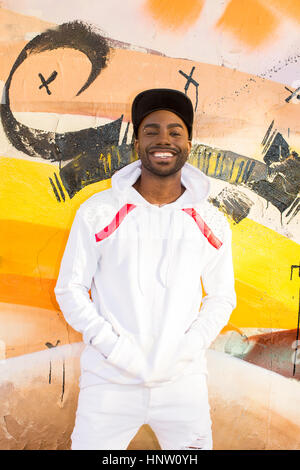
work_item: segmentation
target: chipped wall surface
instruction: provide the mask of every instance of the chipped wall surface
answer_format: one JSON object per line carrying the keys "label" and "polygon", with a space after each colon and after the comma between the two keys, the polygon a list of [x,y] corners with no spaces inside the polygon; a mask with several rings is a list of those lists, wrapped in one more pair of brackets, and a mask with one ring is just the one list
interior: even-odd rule
{"label": "chipped wall surface", "polygon": [[[142,89],[157,87],[177,88],[191,97],[195,111],[195,123],[190,163],[208,175],[213,185],[209,201],[228,216],[233,232],[233,254],[238,302],[229,322],[208,350],[209,387],[215,449],[300,449],[300,355],[298,347],[300,306],[300,155],[300,64],[299,55],[300,9],[298,0],[195,0],[188,2],[165,0],[112,0],[77,2],[66,1],[54,7],[44,0],[3,0],[0,9],[0,88],[2,92],[0,132],[0,325],[0,449],[69,449],[78,396],[79,360],[83,344],[81,335],[68,326],[58,306],[53,292],[63,251],[74,215],[80,204],[93,194],[110,187],[110,179],[114,172],[137,158],[132,148],[131,101]],[[151,428],[144,425],[130,444],[129,449],[160,449]]]}

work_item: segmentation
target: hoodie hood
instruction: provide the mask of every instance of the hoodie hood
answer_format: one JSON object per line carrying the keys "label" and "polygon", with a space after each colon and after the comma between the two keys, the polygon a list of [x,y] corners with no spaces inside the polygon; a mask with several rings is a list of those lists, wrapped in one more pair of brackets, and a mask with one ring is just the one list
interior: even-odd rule
{"label": "hoodie hood", "polygon": [[[171,285],[172,279],[172,267],[176,249],[175,235],[176,231],[175,222],[175,213],[180,209],[193,207],[206,198],[209,192],[210,185],[209,178],[199,170],[186,162],[181,171],[181,182],[186,189],[182,196],[172,203],[163,206],[163,211],[169,212],[169,223],[168,240],[164,257],[160,266],[159,273],[160,281],[163,287],[167,288]],[[111,180],[112,188],[118,199],[121,205],[128,203],[138,206],[151,207],[153,205],[143,198],[132,186],[137,180],[141,173],[141,160],[136,160],[115,173]],[[140,292],[144,294],[147,283],[144,266],[151,262],[151,257],[144,246],[143,235],[141,232],[138,238],[137,248],[138,252],[138,280]]]}
{"label": "hoodie hood", "polygon": [[[198,169],[188,163],[185,163],[181,171],[181,181],[186,190],[184,193],[184,197],[181,197],[171,205],[179,206],[179,208],[185,208],[192,207],[208,197],[210,186],[210,182],[208,177]],[[147,201],[132,187],[139,177],[141,173],[141,160],[139,159],[129,164],[114,174],[111,179],[111,185],[113,190],[119,199],[123,202],[133,203],[137,205],[152,205]]]}

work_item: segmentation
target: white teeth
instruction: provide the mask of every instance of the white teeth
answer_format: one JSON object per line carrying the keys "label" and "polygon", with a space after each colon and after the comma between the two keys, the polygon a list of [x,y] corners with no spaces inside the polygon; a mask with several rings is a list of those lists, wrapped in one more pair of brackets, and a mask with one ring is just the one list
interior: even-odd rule
{"label": "white teeth", "polygon": [[172,157],[173,155],[172,153],[168,152],[154,152],[154,157],[165,158]]}

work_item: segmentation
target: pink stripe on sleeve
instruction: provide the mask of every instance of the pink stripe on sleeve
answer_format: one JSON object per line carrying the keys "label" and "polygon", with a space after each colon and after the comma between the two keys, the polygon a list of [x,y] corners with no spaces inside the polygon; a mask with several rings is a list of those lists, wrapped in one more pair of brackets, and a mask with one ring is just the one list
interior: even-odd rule
{"label": "pink stripe on sleeve", "polygon": [[218,249],[222,246],[222,242],[216,237],[212,231],[197,212],[194,208],[184,208],[186,209],[182,209],[182,210],[193,218],[198,226],[203,235],[207,238],[208,242],[215,248]]}
{"label": "pink stripe on sleeve", "polygon": [[103,240],[108,237],[117,229],[128,213],[136,207],[134,204],[125,204],[116,214],[112,221],[103,229],[99,232],[95,234],[96,241],[98,242]]}

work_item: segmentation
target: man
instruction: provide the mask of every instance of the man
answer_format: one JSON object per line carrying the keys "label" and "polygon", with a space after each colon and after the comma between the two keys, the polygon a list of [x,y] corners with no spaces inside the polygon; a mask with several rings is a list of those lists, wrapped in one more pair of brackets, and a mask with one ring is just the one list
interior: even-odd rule
{"label": "man", "polygon": [[[206,378],[207,373],[205,351],[228,321],[235,304],[234,281],[231,250],[231,233],[225,217],[206,201],[209,189],[209,178],[186,162],[191,148],[193,117],[193,106],[188,97],[179,91],[167,89],[154,89],[142,92],[135,99],[132,106],[132,118],[135,136],[135,146],[139,159],[115,173],[111,181],[112,187],[93,196],[83,203],[77,212],[64,254],[55,291],[61,309],[71,326],[82,333],[86,347],[81,357],[80,389],[75,426],[72,436],[72,449],[125,449],[140,427],[147,422],[155,433],[162,449],[212,449],[211,425]],[[206,293],[199,312],[202,296],[201,279]]]}

